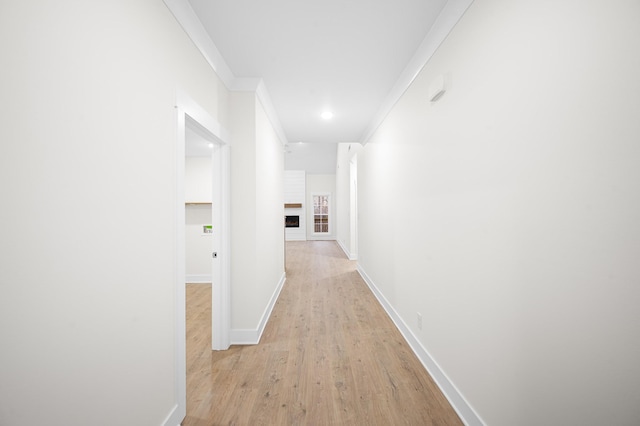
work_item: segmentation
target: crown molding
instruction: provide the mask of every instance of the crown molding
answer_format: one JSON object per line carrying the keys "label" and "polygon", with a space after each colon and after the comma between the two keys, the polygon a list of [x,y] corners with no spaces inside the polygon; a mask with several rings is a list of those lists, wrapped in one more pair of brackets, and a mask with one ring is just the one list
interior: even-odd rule
{"label": "crown molding", "polygon": [[233,86],[235,77],[222,56],[208,34],[195,12],[187,0],[163,0],[165,4],[178,22],[215,72],[229,90]]}
{"label": "crown molding", "polygon": [[264,81],[260,79],[256,92],[258,98],[261,103],[264,110],[273,127],[283,146],[287,144],[288,140],[279,120],[277,114],[273,105]]}
{"label": "crown molding", "polygon": [[418,48],[416,52],[403,71],[393,87],[372,121],[360,139],[360,143],[364,146],[369,140],[424,67],[428,62],[474,0],[449,0],[441,11],[433,25]]}
{"label": "crown molding", "polygon": [[[261,78],[237,78],[230,69],[187,0],[162,0],[171,12],[214,71],[230,91],[254,91],[261,103],[283,145],[288,142],[267,90],[266,86]],[[449,0],[440,13],[434,24],[412,58],[403,71],[370,124],[359,140],[364,147],[387,116],[440,46],[474,0]]]}
{"label": "crown molding", "polygon": [[237,78],[231,70],[187,0],[162,0],[170,11],[219,78],[229,91],[248,91],[255,92],[263,107],[275,131],[284,146],[288,141],[272,103],[265,84],[261,78]]}

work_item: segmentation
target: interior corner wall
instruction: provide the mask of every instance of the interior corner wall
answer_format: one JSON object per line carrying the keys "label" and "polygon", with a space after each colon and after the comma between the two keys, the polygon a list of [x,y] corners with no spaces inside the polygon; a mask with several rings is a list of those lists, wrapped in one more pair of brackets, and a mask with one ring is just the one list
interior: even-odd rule
{"label": "interior corner wall", "polygon": [[[640,421],[640,309],[640,262],[640,166],[640,59],[640,5],[637,1],[605,2],[505,2],[475,1],[358,156],[359,190],[359,266],[481,419],[489,425],[632,425]],[[444,74],[448,91],[436,102],[428,102],[429,86]],[[417,327],[416,313],[422,313],[422,330]]]}
{"label": "interior corner wall", "polygon": [[[307,240],[335,240],[336,230],[336,175],[332,174],[306,174],[306,205],[310,207],[306,209],[307,216],[306,221],[309,225],[307,228]],[[321,235],[314,234],[314,227],[313,194],[330,194],[329,218],[330,222],[329,227],[329,233]]]}
{"label": "interior corner wall", "polygon": [[228,127],[227,94],[221,82],[163,3],[158,1],[61,2],[3,2],[0,18],[0,48],[2,56],[0,148],[0,190],[2,194],[0,254],[5,261],[0,269],[0,334],[2,341],[2,362],[0,366],[0,424],[21,425],[51,424],[80,425],[161,425],[176,406],[175,284],[176,280],[176,167],[178,163],[176,95],[178,89],[191,97],[224,127]]}

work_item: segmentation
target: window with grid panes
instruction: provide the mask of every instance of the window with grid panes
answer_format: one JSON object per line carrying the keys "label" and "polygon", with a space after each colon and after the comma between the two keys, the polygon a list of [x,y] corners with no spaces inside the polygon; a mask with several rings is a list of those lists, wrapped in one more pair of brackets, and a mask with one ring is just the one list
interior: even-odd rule
{"label": "window with grid panes", "polygon": [[318,195],[313,195],[314,215],[314,233],[329,233],[329,194],[320,194]]}

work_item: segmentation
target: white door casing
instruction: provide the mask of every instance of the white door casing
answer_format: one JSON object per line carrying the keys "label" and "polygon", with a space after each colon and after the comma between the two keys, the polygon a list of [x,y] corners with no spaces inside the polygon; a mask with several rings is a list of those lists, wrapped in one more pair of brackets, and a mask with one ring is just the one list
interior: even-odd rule
{"label": "white door casing", "polygon": [[186,415],[186,335],[185,284],[186,278],[185,221],[185,134],[187,125],[214,144],[212,155],[213,192],[212,197],[212,222],[214,233],[212,237],[212,253],[217,252],[217,257],[212,262],[212,350],[229,349],[230,310],[230,220],[230,139],[226,130],[188,95],[178,91],[176,103],[177,121],[176,144],[176,160],[175,247],[176,251],[175,302],[175,392],[176,404],[173,411],[165,423],[167,425],[179,424]]}

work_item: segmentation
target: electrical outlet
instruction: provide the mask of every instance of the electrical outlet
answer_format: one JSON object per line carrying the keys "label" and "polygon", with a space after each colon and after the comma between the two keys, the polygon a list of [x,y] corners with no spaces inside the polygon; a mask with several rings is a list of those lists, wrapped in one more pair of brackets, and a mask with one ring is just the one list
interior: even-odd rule
{"label": "electrical outlet", "polygon": [[419,330],[422,330],[422,317],[421,313],[418,312],[417,315],[417,326]]}

